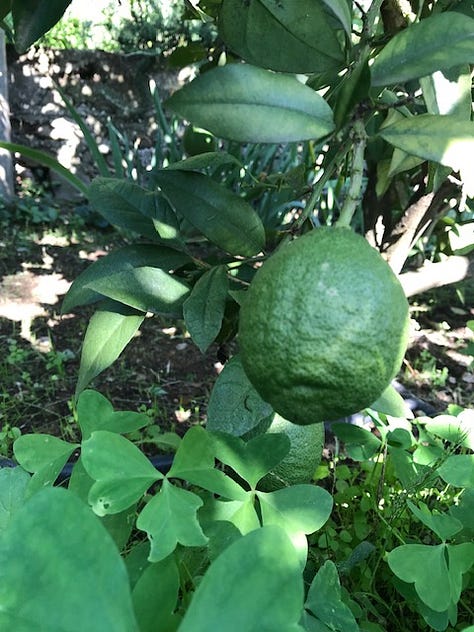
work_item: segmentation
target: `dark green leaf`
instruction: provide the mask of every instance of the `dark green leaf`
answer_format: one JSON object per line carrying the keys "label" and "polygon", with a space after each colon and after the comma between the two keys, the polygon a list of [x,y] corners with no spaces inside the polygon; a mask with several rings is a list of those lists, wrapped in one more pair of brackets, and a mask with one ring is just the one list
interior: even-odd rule
{"label": "dark green leaf", "polygon": [[436,71],[448,69],[465,63],[474,63],[474,20],[455,12],[446,12],[433,15],[401,31],[391,39],[377,57],[371,69],[372,79],[372,86],[383,86],[394,84],[429,75]]}
{"label": "dark green leaf", "polygon": [[236,157],[223,151],[217,152],[208,152],[190,157],[184,160],[170,164],[167,168],[167,170],[198,171],[211,169],[212,170],[228,165],[233,165],[241,168],[243,166]]}
{"label": "dark green leaf", "polygon": [[224,0],[219,18],[219,31],[222,38],[233,51],[250,63],[279,71],[294,73],[310,73],[324,71],[340,67],[343,57],[336,31],[330,27],[328,16],[323,5],[309,0],[282,3],[271,0],[250,0],[246,3],[236,0]]}
{"label": "dark green leaf", "polygon": [[174,486],[165,479],[162,485],[160,492],[151,499],[139,515],[137,521],[137,528],[147,532],[151,543],[149,561],[154,562],[161,561],[173,552],[178,544],[188,547],[205,546],[208,540],[202,531],[196,516],[198,509],[202,506],[203,502],[201,498],[192,492]]}
{"label": "dark green leaf", "polygon": [[86,288],[119,302],[141,311],[171,315],[180,315],[183,303],[189,293],[189,288],[183,280],[158,268],[147,266],[143,266],[108,275],[92,281],[87,284]]}
{"label": "dark green leaf", "polygon": [[15,46],[19,52],[24,52],[38,39],[60,20],[72,0],[14,0],[12,4],[12,13],[15,32]]}
{"label": "dark green leaf", "polygon": [[313,613],[317,619],[326,626],[328,630],[340,630],[346,632],[359,632],[359,627],[350,609],[341,599],[341,588],[337,569],[333,561],[327,560],[315,576],[309,589],[305,607]]}
{"label": "dark green leaf", "polygon": [[10,12],[12,4],[12,0],[1,0],[0,5],[0,20],[3,20],[7,15]]}
{"label": "dark green leaf", "polygon": [[134,607],[139,626],[141,632],[170,632],[177,629],[179,619],[178,615],[173,614],[176,607],[180,585],[178,569],[172,555],[160,562],[149,565],[135,584],[132,595]]}
{"label": "dark green leaf", "polygon": [[280,528],[271,526],[255,530],[228,546],[218,558],[213,562],[200,582],[180,627],[180,632],[208,632],[212,630],[224,630],[228,632],[258,632],[262,631],[295,632],[300,629],[297,624],[302,615],[303,597],[303,581],[298,558],[292,543]]}
{"label": "dark green leaf", "polygon": [[63,489],[50,487],[37,493],[14,515],[0,543],[0,630],[19,632],[116,632],[138,632],[130,593],[129,582],[125,566],[113,541],[98,519],[83,502],[72,493]]}
{"label": "dark green leaf", "polygon": [[254,428],[265,418],[269,417],[272,412],[271,406],[262,400],[248,379],[242,366],[239,356],[234,356],[226,365],[216,380],[209,399],[207,415],[207,428],[212,431],[222,431],[237,436],[241,436]]}
{"label": "dark green leaf", "polygon": [[179,251],[160,245],[132,244],[116,250],[97,260],[76,278],[69,289],[63,301],[62,308],[63,313],[69,312],[76,306],[90,303],[101,299],[103,295],[91,290],[88,286],[109,277],[113,274],[132,270],[136,268],[149,266],[159,268],[168,272],[172,271],[191,261],[189,256]]}
{"label": "dark green leaf", "polygon": [[89,188],[88,197],[92,206],[113,225],[130,230],[157,241],[159,236],[155,222],[160,222],[166,217],[167,207],[158,193],[148,191],[133,182],[120,179],[99,177],[92,182]]}
{"label": "dark green leaf", "polygon": [[191,121],[211,131],[214,135],[242,142],[261,143],[280,143],[322,138],[334,130],[332,111],[321,96],[289,75],[281,75],[253,66],[241,64],[230,64],[208,71],[174,94],[167,102],[169,108]]}
{"label": "dark green leaf", "polygon": [[216,266],[202,275],[193,288],[191,293],[184,303],[183,308],[184,317],[186,326],[193,340],[202,352],[204,353],[215,339],[221,328],[229,285],[226,266]]}
{"label": "dark green leaf", "polygon": [[161,170],[156,175],[156,181],[177,212],[199,230],[211,241],[231,254],[247,256],[257,255],[265,245],[265,232],[261,219],[247,202],[206,175],[196,172]]}
{"label": "dark green leaf", "polygon": [[86,387],[90,381],[114,362],[135,334],[145,318],[144,314],[124,305],[111,301],[105,301],[91,318],[84,338],[76,392],[76,398]]}

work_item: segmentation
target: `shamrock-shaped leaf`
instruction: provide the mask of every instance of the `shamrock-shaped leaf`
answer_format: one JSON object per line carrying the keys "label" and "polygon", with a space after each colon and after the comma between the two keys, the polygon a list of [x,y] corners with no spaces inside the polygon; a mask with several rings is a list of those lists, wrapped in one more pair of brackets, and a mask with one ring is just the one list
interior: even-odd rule
{"label": "shamrock-shaped leaf", "polygon": [[144,427],[149,423],[149,419],[146,414],[129,411],[114,411],[113,407],[109,400],[95,390],[87,389],[81,393],[78,399],[77,406],[77,413],[78,423],[81,429],[83,440],[88,439],[93,431],[98,430],[105,430],[122,434],[129,433]]}
{"label": "shamrock-shaped leaf", "polygon": [[92,486],[89,492],[89,502],[92,506],[95,513],[101,516],[118,513],[134,504],[154,482],[163,478],[162,474],[158,472],[140,450],[129,441],[116,433],[101,430],[93,432],[90,438],[82,443],[82,463],[88,475],[96,481]]}
{"label": "shamrock-shaped leaf", "polygon": [[151,545],[149,561],[154,562],[162,560],[174,551],[178,543],[184,546],[205,546],[208,540],[204,534],[195,514],[204,502],[200,498],[191,492],[174,486],[169,481],[164,480],[160,492],[152,498],[140,514],[137,520],[137,528],[147,532]]}

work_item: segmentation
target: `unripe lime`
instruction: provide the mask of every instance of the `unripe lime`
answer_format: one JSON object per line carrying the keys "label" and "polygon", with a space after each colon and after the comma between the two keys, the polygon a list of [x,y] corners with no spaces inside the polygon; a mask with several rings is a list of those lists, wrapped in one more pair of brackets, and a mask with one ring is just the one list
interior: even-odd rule
{"label": "unripe lime", "polygon": [[258,488],[264,491],[272,491],[290,485],[310,483],[317,468],[320,463],[325,437],[324,424],[320,423],[302,426],[290,422],[276,414],[263,422],[247,435],[247,439],[262,433],[283,433],[290,439],[290,451],[282,461],[259,483]]}
{"label": "unripe lime", "polygon": [[314,230],[282,247],[257,271],[241,307],[239,331],[242,364],[249,379],[259,394],[284,418],[303,425],[333,420],[352,414],[371,405],[382,393],[398,372],[406,349],[409,321],[407,300],[396,276],[382,257],[366,240],[349,229],[324,227]]}

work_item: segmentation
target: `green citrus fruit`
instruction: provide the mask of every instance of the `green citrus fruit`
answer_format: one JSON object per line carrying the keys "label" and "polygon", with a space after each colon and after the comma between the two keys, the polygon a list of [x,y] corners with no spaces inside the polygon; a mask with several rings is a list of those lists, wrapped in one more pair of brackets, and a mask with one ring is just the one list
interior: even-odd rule
{"label": "green citrus fruit", "polygon": [[188,156],[192,156],[199,155],[203,153],[216,151],[217,145],[216,138],[210,133],[205,130],[191,126],[188,126],[183,135],[183,148]]}
{"label": "green citrus fruit", "polygon": [[347,228],[324,227],[314,230],[282,247],[257,271],[241,308],[239,331],[242,364],[249,379],[259,394],[283,417],[297,424],[307,424],[338,419],[370,406],[388,386],[400,367],[407,344],[409,318],[407,301],[397,277],[378,252],[362,237]]}
{"label": "green citrus fruit", "polygon": [[259,483],[258,487],[264,491],[272,491],[290,485],[310,483],[321,459],[325,435],[323,422],[304,426],[292,423],[277,414],[262,422],[252,431],[246,435],[247,439],[262,433],[282,433],[287,435],[290,441],[290,451],[282,461]]}

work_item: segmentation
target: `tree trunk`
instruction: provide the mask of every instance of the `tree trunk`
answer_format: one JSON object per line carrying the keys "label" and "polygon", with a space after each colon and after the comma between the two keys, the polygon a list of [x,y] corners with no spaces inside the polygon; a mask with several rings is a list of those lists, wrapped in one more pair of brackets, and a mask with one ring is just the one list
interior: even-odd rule
{"label": "tree trunk", "polygon": [[[10,143],[11,135],[10,116],[8,94],[8,74],[5,43],[5,32],[0,28],[0,140]],[[0,148],[0,195],[4,201],[9,201],[12,197],[14,192],[13,175],[13,166],[11,154],[6,150]]]}
{"label": "tree trunk", "polygon": [[422,267],[415,271],[406,272],[398,276],[407,297],[422,293],[431,289],[458,282],[469,277],[474,276],[474,256],[451,256],[443,261],[436,263],[425,263]]}

